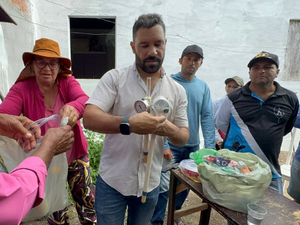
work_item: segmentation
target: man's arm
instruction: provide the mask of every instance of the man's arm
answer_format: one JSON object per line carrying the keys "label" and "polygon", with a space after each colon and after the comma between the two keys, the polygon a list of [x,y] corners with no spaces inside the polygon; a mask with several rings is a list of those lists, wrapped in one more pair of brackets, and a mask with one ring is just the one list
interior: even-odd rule
{"label": "man's arm", "polygon": [[[171,121],[166,120],[165,116],[154,116],[147,112],[142,112],[144,113],[139,113],[132,116],[129,119],[130,128],[131,132],[138,134],[154,134],[162,136],[167,136],[172,144],[179,146],[183,146],[188,140],[189,136],[189,132],[187,127],[180,128],[170,122]],[[122,120],[122,116],[114,116],[109,114],[105,112],[95,105],[87,104],[84,112],[83,119],[83,123],[85,128],[101,133],[111,134],[114,133],[120,133],[119,126]]]}
{"label": "man's arm", "polygon": [[[114,133],[120,133],[119,124],[120,126],[123,116],[117,116],[111,115],[105,112],[95,105],[87,104],[84,112],[83,119],[83,123],[85,128],[101,133],[111,134]],[[147,134],[154,133],[157,129],[161,127],[166,119],[164,116],[156,116],[152,115],[147,112],[143,112],[130,116],[129,120],[130,128],[131,132],[138,134]]]}
{"label": "man's arm", "polygon": [[300,109],[299,107],[296,119],[294,126],[294,127],[299,128],[300,128]]}
{"label": "man's arm", "polygon": [[204,139],[205,147],[206,148],[215,148],[215,131],[214,112],[213,104],[212,102],[209,88],[207,87],[204,97],[203,102],[201,114],[201,126]]}
{"label": "man's arm", "polygon": [[83,116],[83,124],[85,128],[94,131],[107,134],[120,133],[119,126],[122,120],[122,116],[114,116],[109,114],[105,112],[97,106],[92,104],[87,104],[84,111]]}
{"label": "man's arm", "polygon": [[297,97],[296,99],[296,104],[292,114],[290,118],[286,124],[285,129],[284,135],[288,134],[290,131],[291,133],[291,131],[295,124],[296,121],[297,123],[297,118],[299,107],[299,103]]}
{"label": "man's arm", "polygon": [[[215,124],[215,143],[220,146],[221,146],[222,142],[223,144],[223,139],[220,134],[219,131],[219,130]],[[218,99],[214,101],[213,100],[214,116],[214,123],[215,121],[215,116],[217,111],[219,107],[221,102],[222,102],[223,98],[219,99]]]}

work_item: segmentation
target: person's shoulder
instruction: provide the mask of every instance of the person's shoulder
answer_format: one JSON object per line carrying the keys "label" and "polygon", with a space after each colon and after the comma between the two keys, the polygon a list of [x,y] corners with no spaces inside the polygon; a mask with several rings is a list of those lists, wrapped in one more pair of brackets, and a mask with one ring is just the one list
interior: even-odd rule
{"label": "person's shoulder", "polygon": [[70,76],[61,77],[63,76],[59,76],[58,75],[57,82],[59,85],[64,85],[68,86],[70,85],[72,86],[77,83],[79,84],[79,83],[76,78],[77,77],[72,76],[74,75],[68,75]]}
{"label": "person's shoulder", "polygon": [[135,69],[134,65],[130,65],[130,66],[119,68],[115,68],[110,70],[105,73],[105,75],[107,74],[120,76],[122,75],[129,74],[133,74],[136,69]]}
{"label": "person's shoulder", "polygon": [[275,82],[274,82],[276,86],[276,93],[282,95],[287,95],[292,98],[297,98],[298,100],[298,98],[295,92],[280,85],[279,83]]}
{"label": "person's shoulder", "polygon": [[171,74],[170,77],[173,78],[178,77],[176,76],[180,75],[180,72],[176,72],[178,73]]}
{"label": "person's shoulder", "polygon": [[133,66],[127,66],[129,67],[115,68],[111,69],[104,73],[101,78],[100,81],[104,82],[104,81],[108,82],[107,81],[117,82],[121,79],[125,79],[125,81],[130,74],[134,74],[133,70]]}
{"label": "person's shoulder", "polygon": [[31,86],[36,83],[36,79],[35,77],[31,77],[29,78],[28,78],[24,80],[18,82],[13,85],[14,87],[18,87]]}
{"label": "person's shoulder", "polygon": [[164,75],[167,77],[169,77],[167,78],[177,82],[178,83],[182,83],[183,82],[183,78],[180,73],[180,72],[172,74],[170,76]]}
{"label": "person's shoulder", "polygon": [[131,70],[135,70],[137,68],[133,65],[129,65],[129,66],[118,68],[111,69],[110,71],[122,72]]}
{"label": "person's shoulder", "polygon": [[234,101],[239,98],[244,98],[244,96],[249,94],[246,86],[244,86],[240,88],[234,90],[228,94],[227,95],[228,99],[231,99],[229,100]]}
{"label": "person's shoulder", "polygon": [[185,90],[183,86],[175,80],[174,79],[172,76],[171,78],[172,74],[171,76],[165,75],[165,79],[171,84],[169,85],[173,85],[171,86],[177,89],[183,90],[185,93]]}
{"label": "person's shoulder", "polygon": [[175,77],[173,76],[177,74],[173,74],[169,76],[165,74],[163,77],[163,79],[165,79],[173,85],[177,86],[181,86],[178,82],[177,83],[175,78],[174,80]]}
{"label": "person's shoulder", "polygon": [[75,79],[77,78],[72,75],[68,75],[70,76],[61,77],[63,76],[58,76],[58,81],[62,82],[65,81],[70,81],[77,80]]}
{"label": "person's shoulder", "polygon": [[238,88],[234,90],[227,94],[230,95],[235,96],[233,95],[238,95],[245,92],[245,91],[248,92],[248,90],[246,86],[242,86],[244,87]]}
{"label": "person's shoulder", "polygon": [[223,96],[223,97],[216,99],[212,102],[215,104],[217,104],[222,102],[226,96]]}

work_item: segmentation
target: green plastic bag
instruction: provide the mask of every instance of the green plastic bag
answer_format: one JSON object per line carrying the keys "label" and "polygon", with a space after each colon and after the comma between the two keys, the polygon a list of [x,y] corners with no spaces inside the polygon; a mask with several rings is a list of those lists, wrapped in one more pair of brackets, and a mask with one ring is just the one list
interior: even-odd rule
{"label": "green plastic bag", "polygon": [[227,150],[226,148],[218,151],[216,155],[228,158],[238,162],[240,161],[244,162],[247,166],[253,170],[249,173],[238,175],[231,175],[217,168],[206,163],[200,163],[198,167],[200,178],[205,196],[212,202],[216,203],[232,210],[247,213],[247,203],[256,203],[263,199],[265,192],[271,183],[272,175],[268,164],[266,163],[257,156],[251,153],[239,153]]}
{"label": "green plastic bag", "polygon": [[201,149],[197,151],[193,152],[190,153],[189,157],[194,160],[197,165],[200,165],[198,164],[203,163],[203,156],[212,155],[216,155],[218,151],[217,151],[213,149],[209,149],[203,148],[205,149]]}

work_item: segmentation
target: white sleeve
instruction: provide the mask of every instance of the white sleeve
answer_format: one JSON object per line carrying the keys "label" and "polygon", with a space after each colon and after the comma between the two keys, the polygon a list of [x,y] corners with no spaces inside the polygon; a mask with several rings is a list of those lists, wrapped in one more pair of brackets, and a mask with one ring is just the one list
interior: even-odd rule
{"label": "white sleeve", "polygon": [[217,110],[216,114],[215,115],[215,123],[217,127],[218,128],[224,133],[226,133],[227,132],[230,121],[231,112],[232,104],[231,100],[230,100],[227,95],[222,102]]}
{"label": "white sleeve", "polygon": [[219,133],[218,129],[219,128],[215,127],[215,141],[216,145],[219,141],[223,141],[223,140],[220,134]]}
{"label": "white sleeve", "polygon": [[118,91],[116,85],[118,74],[116,70],[111,70],[107,72],[106,72],[99,81],[94,91],[86,103],[87,104],[92,104],[97,106],[105,112],[109,111],[113,105]]}
{"label": "white sleeve", "polygon": [[218,109],[224,98],[225,97],[221,98],[220,98],[214,101],[213,102],[214,114],[215,130],[215,143],[218,143],[219,141],[223,141],[223,139],[220,134],[218,130],[218,128],[216,124],[216,120],[215,122],[216,117],[215,116]]}

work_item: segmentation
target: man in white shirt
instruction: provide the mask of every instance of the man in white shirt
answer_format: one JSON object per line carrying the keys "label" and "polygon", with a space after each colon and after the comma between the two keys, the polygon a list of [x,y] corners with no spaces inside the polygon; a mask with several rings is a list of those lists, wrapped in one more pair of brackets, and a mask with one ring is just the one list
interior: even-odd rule
{"label": "man in white shirt", "polygon": [[[127,225],[148,225],[157,202],[159,191],[160,176],[163,158],[163,147],[167,136],[172,144],[179,146],[184,146],[189,137],[188,123],[186,111],[187,100],[184,88],[166,75],[162,65],[165,53],[166,42],[165,33],[165,26],[160,15],[154,14],[146,14],[140,16],[136,21],[133,27],[133,40],[130,44],[136,59],[134,64],[126,68],[112,70],[103,75],[94,92],[87,102],[83,118],[84,126],[88,129],[107,134],[104,143],[96,186],[96,205],[97,219],[99,224],[114,225],[123,224],[126,210],[128,206]],[[148,92],[147,78],[151,76],[151,100],[161,96],[168,100],[170,112],[167,116],[159,115],[153,115],[147,112],[136,113],[134,106],[135,102],[147,96]],[[144,147],[144,134],[156,134],[153,159],[147,192],[147,199],[145,203],[141,203],[141,198],[145,179],[146,165],[142,160]]]}

